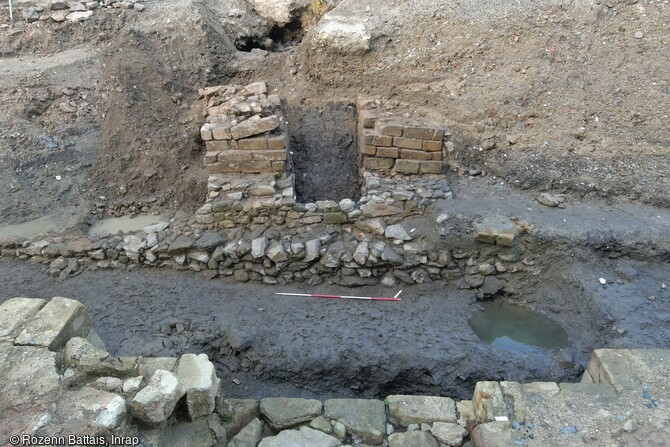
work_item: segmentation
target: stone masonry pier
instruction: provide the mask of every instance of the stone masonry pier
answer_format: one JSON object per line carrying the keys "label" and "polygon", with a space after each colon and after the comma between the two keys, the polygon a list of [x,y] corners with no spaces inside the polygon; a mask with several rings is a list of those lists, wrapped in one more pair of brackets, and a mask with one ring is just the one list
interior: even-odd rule
{"label": "stone masonry pier", "polygon": [[336,399],[321,400],[272,397],[257,400],[227,399],[220,390],[221,380],[206,355],[185,354],[178,358],[111,357],[92,327],[87,309],[76,300],[58,297],[51,299],[11,298],[0,306],[0,445],[16,444],[27,445],[39,436],[50,437],[40,445],[92,445],[93,440],[138,445],[208,447],[331,447],[348,445],[404,447],[593,446],[665,446],[670,439],[669,404],[670,350],[595,350],[581,383],[554,383],[478,382],[472,400],[457,401],[445,396],[390,395],[383,399]]}

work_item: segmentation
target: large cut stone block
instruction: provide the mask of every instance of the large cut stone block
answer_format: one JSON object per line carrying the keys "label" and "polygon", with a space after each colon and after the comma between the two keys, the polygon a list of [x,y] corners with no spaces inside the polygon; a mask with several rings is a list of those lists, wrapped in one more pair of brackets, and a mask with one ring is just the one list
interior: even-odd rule
{"label": "large cut stone block", "polygon": [[353,399],[331,399],[324,402],[324,415],[328,418],[340,421],[345,426],[348,433],[355,437],[360,437],[364,443],[373,444],[377,444],[381,443],[386,432],[386,415],[384,402],[379,400]]}
{"label": "large cut stone block", "polygon": [[186,392],[176,376],[171,372],[163,370],[157,370],[151,378],[148,385],[137,393],[130,403],[132,415],[149,424],[158,424],[166,420],[172,413],[178,401]]}
{"label": "large cut stone block", "polygon": [[18,336],[27,323],[43,308],[47,301],[43,299],[26,298],[18,297],[9,299],[0,304],[0,342],[4,339],[11,340]]}
{"label": "large cut stone block", "polygon": [[266,418],[271,427],[275,430],[282,430],[313,419],[320,415],[322,410],[322,405],[321,401],[312,399],[270,398],[261,399],[260,406],[261,414]]}
{"label": "large cut stone block", "polygon": [[265,118],[261,118],[256,115],[231,128],[232,137],[237,140],[260,134],[274,130],[279,126],[279,120],[276,114]]}
{"label": "large cut stone block", "polygon": [[60,350],[71,337],[86,337],[91,327],[91,319],[85,306],[76,300],[60,297],[55,297],[49,301],[25,327],[15,341],[16,345],[44,346],[53,351]]}
{"label": "large cut stone block", "polygon": [[452,399],[444,397],[426,396],[393,395],[386,398],[390,415],[396,418],[399,424],[405,427],[411,424],[416,423],[451,422],[456,422],[456,413],[455,403]]}
{"label": "large cut stone block", "polygon": [[214,411],[216,398],[220,381],[216,375],[214,366],[209,360],[206,354],[194,355],[196,354],[183,354],[180,360],[177,372],[177,377],[185,389],[186,393],[186,401],[189,418],[193,420],[201,416],[208,415]]}
{"label": "large cut stone block", "polygon": [[254,419],[248,424],[236,435],[232,438],[228,444],[228,447],[257,447],[260,441],[265,427],[263,422],[257,418]]}

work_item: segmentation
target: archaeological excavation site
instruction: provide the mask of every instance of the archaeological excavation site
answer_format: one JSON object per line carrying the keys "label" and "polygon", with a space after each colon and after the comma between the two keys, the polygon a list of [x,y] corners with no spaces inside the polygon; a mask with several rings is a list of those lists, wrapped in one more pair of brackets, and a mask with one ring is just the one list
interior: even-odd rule
{"label": "archaeological excavation site", "polygon": [[0,446],[313,447],[358,446],[417,447],[670,447],[670,3],[666,0],[0,0]]}

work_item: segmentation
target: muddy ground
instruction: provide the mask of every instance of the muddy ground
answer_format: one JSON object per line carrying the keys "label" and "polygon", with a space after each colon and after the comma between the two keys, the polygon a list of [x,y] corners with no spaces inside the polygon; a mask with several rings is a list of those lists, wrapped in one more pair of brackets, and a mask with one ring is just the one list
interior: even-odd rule
{"label": "muddy ground", "polygon": [[[96,329],[113,355],[176,356],[186,352],[207,352],[217,366],[226,395],[239,397],[300,396],[323,398],[334,396],[382,397],[394,393],[438,394],[468,399],[477,380],[552,381],[577,381],[594,347],[670,348],[670,293],[659,285],[668,276],[665,268],[633,261],[611,261],[608,266],[596,259],[581,263],[565,259],[552,262],[553,268],[540,278],[517,283],[519,291],[508,299],[545,314],[562,325],[568,333],[570,347],[562,351],[548,351],[547,355],[511,353],[482,344],[466,322],[470,314],[478,311],[474,292],[447,287],[442,282],[404,287],[401,302],[367,302],[274,296],[276,291],[343,293],[342,287],[324,285],[315,290],[299,285],[282,287],[235,283],[222,280],[207,281],[195,273],[141,269],[130,272],[87,272],[66,281],[51,279],[41,272],[41,267],[22,262],[0,261],[0,301],[13,296],[45,297],[64,296],[80,299],[89,309]],[[395,294],[396,290],[378,288],[357,288],[355,294]],[[602,274],[614,283],[602,288],[597,279]]]}

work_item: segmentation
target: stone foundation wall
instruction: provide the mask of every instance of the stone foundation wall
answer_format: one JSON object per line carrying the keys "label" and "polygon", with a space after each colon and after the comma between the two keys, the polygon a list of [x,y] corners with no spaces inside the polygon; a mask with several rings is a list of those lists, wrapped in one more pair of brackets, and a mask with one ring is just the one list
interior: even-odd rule
{"label": "stone foundation wall", "polygon": [[382,102],[364,98],[359,98],[358,103],[359,120],[358,125],[361,166],[362,170],[381,171],[387,171],[392,174],[441,174],[444,162],[443,147],[445,136],[449,136],[444,129],[436,124],[404,116],[397,112],[386,111],[382,107]]}
{"label": "stone foundation wall", "polygon": [[200,90],[201,97],[207,101],[206,116],[207,122],[201,127],[201,137],[205,142],[207,150],[205,162],[209,174],[232,173],[244,173],[248,174],[273,172],[284,173],[287,164],[289,139],[286,132],[286,123],[283,117],[280,98],[276,95],[268,95],[266,82],[257,82],[244,86],[217,86]]}

